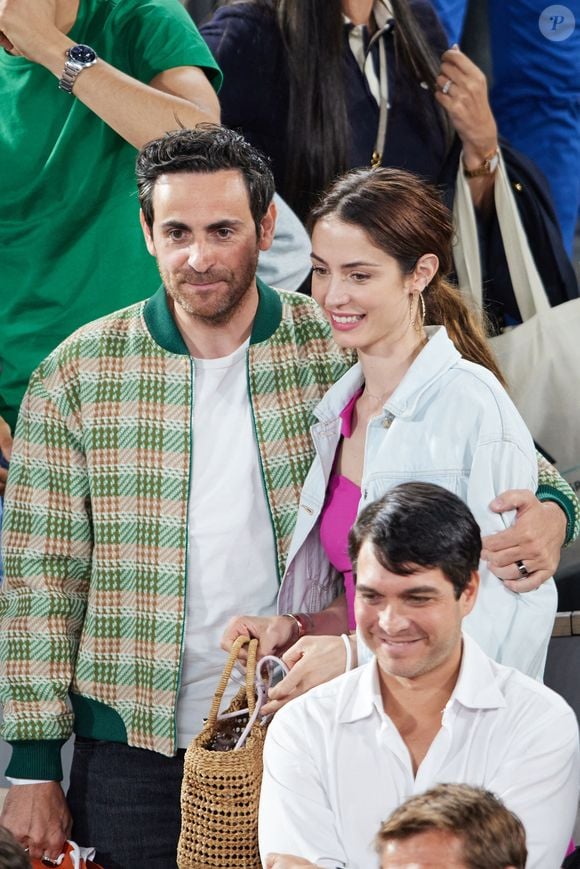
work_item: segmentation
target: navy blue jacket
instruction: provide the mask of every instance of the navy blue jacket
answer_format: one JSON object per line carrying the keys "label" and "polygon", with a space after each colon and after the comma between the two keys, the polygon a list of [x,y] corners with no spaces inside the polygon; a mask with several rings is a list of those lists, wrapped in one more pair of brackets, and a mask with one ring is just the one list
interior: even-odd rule
{"label": "navy blue jacket", "polygon": [[[284,46],[275,18],[268,10],[250,3],[240,3],[218,9],[211,20],[200,29],[224,73],[224,83],[220,92],[223,123],[242,132],[247,139],[271,158],[278,192],[285,198],[285,176],[289,98],[288,71]],[[383,37],[387,53],[390,102],[383,164],[415,172],[436,183],[449,182],[444,130],[432,95],[396,60],[392,32]],[[345,24],[344,76],[350,126],[350,167],[368,166],[374,149],[379,119],[379,108],[348,45],[348,29]],[[430,3],[425,0],[411,0],[411,6],[435,51],[442,53],[447,47],[447,41]],[[378,66],[378,47],[376,43],[372,50],[373,59]]]}

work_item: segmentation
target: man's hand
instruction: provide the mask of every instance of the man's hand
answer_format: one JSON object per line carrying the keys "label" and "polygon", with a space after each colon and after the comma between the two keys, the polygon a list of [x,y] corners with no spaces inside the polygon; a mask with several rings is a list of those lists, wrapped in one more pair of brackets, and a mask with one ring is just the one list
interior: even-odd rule
{"label": "man's hand", "polygon": [[313,864],[301,858],[289,854],[271,853],[266,856],[266,869],[299,869],[299,867],[312,867],[312,869],[316,869],[316,864]]}
{"label": "man's hand", "polygon": [[[279,656],[290,646],[297,635],[297,626],[293,620],[284,616],[261,617],[253,616],[239,616],[233,618],[227,626],[221,640],[221,646],[224,650],[229,652],[236,638],[240,636],[248,636],[259,640],[258,651],[258,658],[267,655],[274,655]],[[240,660],[244,661],[247,656],[246,648],[240,651]]]}
{"label": "man's hand", "polygon": [[[4,418],[0,417],[0,450],[6,462],[10,460],[13,441],[10,429]],[[0,467],[0,497],[4,494],[7,478],[8,471],[5,467]]]}
{"label": "man's hand", "polygon": [[[489,506],[495,512],[517,511],[514,524],[504,531],[483,538],[482,558],[486,560],[491,571],[505,582],[506,587],[515,592],[526,592],[537,588],[555,573],[559,563],[560,551],[566,535],[566,516],[559,506],[552,502],[540,502],[529,490],[510,490],[497,497]],[[521,579],[517,561],[523,562],[529,576]]]}
{"label": "man's hand", "polygon": [[72,820],[60,782],[47,782],[42,784],[13,785],[7,794],[0,819],[0,823],[9,829],[15,837],[29,852],[30,858],[40,858],[44,856],[55,861],[63,850],[64,843],[71,834]]}
{"label": "man's hand", "polygon": [[[37,54],[39,48],[50,39],[51,35],[58,37],[60,32],[59,23],[57,16],[57,0],[0,0],[0,29],[3,37],[2,46],[15,54],[22,55],[31,60],[39,62]],[[62,26],[72,25],[73,21],[67,22],[62,21]]]}
{"label": "man's hand", "polygon": [[[299,640],[281,657],[290,670],[289,674],[275,686],[269,690],[268,701],[262,708],[262,714],[267,715],[275,712],[289,701],[318,685],[344,673],[346,664],[346,651],[343,639],[339,636],[308,636]],[[356,637],[353,633],[350,637],[353,664],[356,665]]]}

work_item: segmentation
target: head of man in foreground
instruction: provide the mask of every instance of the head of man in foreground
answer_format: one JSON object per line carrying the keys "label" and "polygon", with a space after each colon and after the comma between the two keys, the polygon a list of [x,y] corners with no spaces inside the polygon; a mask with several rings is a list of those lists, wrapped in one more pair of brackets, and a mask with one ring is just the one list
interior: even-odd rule
{"label": "head of man in foreground", "polygon": [[377,837],[377,848],[381,861],[381,869],[525,869],[527,854],[525,831],[521,822],[498,798],[488,791],[463,784],[440,785],[410,799],[400,806],[382,826]]}
{"label": "head of man in foreground", "polygon": [[[439,785],[406,801],[382,824],[376,839],[376,843],[382,869],[525,869],[527,854],[525,831],[520,819],[507,809],[501,800],[487,790],[463,784],[452,783]],[[269,854],[266,863],[268,869],[297,869],[301,867],[315,867],[312,863],[289,855]]]}
{"label": "head of man in foreground", "polygon": [[461,660],[461,632],[463,619],[475,606],[479,581],[478,569],[481,547],[480,529],[467,506],[451,492],[428,483],[410,483],[397,486],[362,512],[350,533],[349,552],[357,578],[356,601],[357,624],[366,644],[376,655],[381,681],[436,679],[440,682],[456,678]]}

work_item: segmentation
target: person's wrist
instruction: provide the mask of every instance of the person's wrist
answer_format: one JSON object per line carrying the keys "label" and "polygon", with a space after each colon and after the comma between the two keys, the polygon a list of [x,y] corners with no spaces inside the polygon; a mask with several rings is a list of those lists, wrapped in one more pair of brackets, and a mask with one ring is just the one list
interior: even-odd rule
{"label": "person's wrist", "polygon": [[551,516],[554,523],[559,526],[560,532],[560,536],[559,543],[561,548],[565,545],[568,534],[568,517],[557,502],[549,500],[542,502],[542,506]]}
{"label": "person's wrist", "polygon": [[496,136],[488,139],[482,140],[477,142],[463,143],[462,154],[462,160],[464,169],[471,171],[476,170],[487,160],[492,158],[497,152],[500,147]]}
{"label": "person's wrist", "polygon": [[49,38],[42,38],[36,41],[32,41],[25,51],[25,55],[32,61],[43,66],[58,78],[61,77],[67,57],[66,51],[76,43],[56,28],[51,34]]}
{"label": "person's wrist", "polygon": [[291,612],[282,614],[282,618],[289,620],[292,624],[293,627],[292,642],[296,642],[304,636],[314,633],[314,627],[312,617],[306,613],[289,613]]}

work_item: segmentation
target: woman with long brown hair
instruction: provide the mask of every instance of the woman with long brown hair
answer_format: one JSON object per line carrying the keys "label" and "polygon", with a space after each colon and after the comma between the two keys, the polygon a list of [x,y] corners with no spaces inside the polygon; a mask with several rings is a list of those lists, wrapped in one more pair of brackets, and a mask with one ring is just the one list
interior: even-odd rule
{"label": "woman with long brown hair", "polygon": [[[310,563],[313,550],[323,548],[330,563],[343,578],[350,628],[354,628],[354,584],[347,552],[347,534],[359,511],[399,482],[420,481],[436,483],[450,489],[469,505],[485,536],[505,528],[506,516],[490,511],[490,502],[505,489],[536,489],[538,467],[532,439],[509,396],[485,338],[483,327],[445,276],[451,266],[452,220],[436,189],[400,169],[355,170],[337,181],[311,214],[313,277],[313,295],[327,314],[336,342],[358,356],[358,362],[331,388],[315,411],[316,423],[310,429],[317,454],[305,483],[284,581],[291,583],[294,570]],[[521,594],[517,581],[501,581],[482,561],[480,594],[474,610],[464,625],[491,657],[541,679],[556,606],[556,588],[551,578],[530,594]],[[288,635],[277,639],[281,647],[293,635],[290,619],[279,619],[270,625],[269,642],[274,629]],[[336,641],[330,644],[331,656],[336,654]]]}

